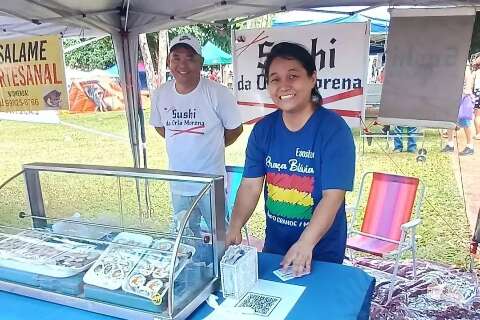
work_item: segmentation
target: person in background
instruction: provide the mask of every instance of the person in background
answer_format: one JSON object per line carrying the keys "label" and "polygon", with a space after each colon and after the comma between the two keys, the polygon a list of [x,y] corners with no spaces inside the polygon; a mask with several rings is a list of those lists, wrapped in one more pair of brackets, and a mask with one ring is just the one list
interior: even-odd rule
{"label": "person in background", "polygon": [[384,65],[380,68],[377,78],[377,83],[383,84],[385,75],[385,65]]}
{"label": "person in background", "polygon": [[472,139],[480,140],[480,56],[479,56],[472,60],[473,88],[473,93],[475,97],[474,114],[474,120],[475,134]]}
{"label": "person in background", "polygon": [[208,78],[213,81],[214,81],[218,82],[219,78],[218,80],[218,72],[213,68],[211,68],[209,72]]}
{"label": "person in background", "polygon": [[282,265],[285,270],[290,267],[297,276],[310,272],[312,259],[342,264],[344,258],[347,233],[345,207],[345,193],[353,188],[355,165],[355,148],[351,130],[343,119],[335,113],[322,107],[321,97],[316,87],[316,72],[315,61],[306,49],[300,45],[281,41],[273,47],[265,62],[265,75],[270,96],[279,109],[265,117],[256,124],[249,138],[246,154],[243,178],[239,189],[226,239],[226,245],[238,244],[242,241],[241,230],[254,211],[263,187],[265,203],[266,223],[266,237],[263,251],[283,255]]}
{"label": "person in background", "polygon": [[[474,147],[472,137],[472,127],[471,129],[473,114],[473,106],[475,103],[475,97],[473,94],[474,82],[472,74],[468,60],[465,71],[464,85],[461,104],[460,103],[459,117],[457,121],[457,126],[463,129],[465,133],[467,145],[459,154],[461,156],[468,156],[474,154]],[[448,140],[446,146],[440,151],[446,153],[450,153],[454,151],[454,129],[447,129],[447,136]],[[462,107],[468,106],[468,104],[471,110],[467,112],[462,112]]]}
{"label": "person in background", "polygon": [[[174,79],[166,83],[154,91],[153,96],[150,122],[161,136],[165,138],[170,170],[207,174],[226,175],[225,166],[225,147],[232,144],[240,135],[243,129],[241,119],[235,99],[229,89],[215,82],[200,76],[203,60],[201,53],[201,47],[197,39],[190,35],[180,35],[173,39],[170,46],[167,62]],[[172,182],[170,186],[172,197],[175,225],[181,220],[181,215],[190,208],[196,196],[202,189],[203,185],[181,182]],[[197,236],[201,231],[201,217],[210,226],[210,200],[209,196],[204,196],[196,207],[189,222],[190,229]]]}
{"label": "person in background", "polygon": [[402,152],[404,148],[403,141],[403,136],[406,135],[407,137],[407,147],[406,151],[411,153],[415,153],[417,149],[416,139],[417,129],[416,127],[400,126],[395,126],[394,131],[394,147],[393,152]]}

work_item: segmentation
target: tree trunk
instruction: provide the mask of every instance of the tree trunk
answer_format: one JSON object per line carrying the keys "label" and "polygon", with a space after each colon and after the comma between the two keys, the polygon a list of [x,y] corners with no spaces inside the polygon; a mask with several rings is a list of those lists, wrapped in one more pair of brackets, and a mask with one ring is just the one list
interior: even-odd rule
{"label": "tree trunk", "polygon": [[168,48],[168,32],[167,30],[163,30],[158,32],[158,69],[157,67],[158,73],[158,78],[159,82],[157,83],[161,84],[165,82],[166,80],[166,68]]}
{"label": "tree trunk", "polygon": [[154,68],[146,36],[146,34],[140,34],[139,37],[139,43],[142,55],[146,73],[147,81],[148,88],[151,94],[153,91],[157,86],[157,79]]}

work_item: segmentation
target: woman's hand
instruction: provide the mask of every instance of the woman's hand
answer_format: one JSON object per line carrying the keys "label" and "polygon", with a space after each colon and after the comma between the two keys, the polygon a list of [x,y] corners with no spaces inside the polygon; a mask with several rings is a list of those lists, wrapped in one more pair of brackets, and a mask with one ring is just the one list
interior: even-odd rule
{"label": "woman's hand", "polygon": [[292,273],[296,276],[302,275],[310,272],[311,268],[312,252],[315,246],[329,230],[334,220],[340,205],[342,205],[345,197],[345,191],[340,189],[327,189],[322,192],[322,198],[315,208],[312,218],[310,222],[297,241],[291,246],[281,263],[284,271],[290,266],[292,267]]}
{"label": "woman's hand", "polygon": [[263,187],[264,176],[254,178],[243,178],[239,187],[236,198],[229,227],[228,228],[225,242],[227,246],[240,244],[242,241],[241,228],[245,225],[252,214],[256,206]]}
{"label": "woman's hand", "polygon": [[227,247],[231,245],[237,245],[241,243],[242,242],[242,238],[241,229],[235,228],[229,228],[226,235],[226,245]]}
{"label": "woman's hand", "polygon": [[294,276],[299,276],[310,273],[311,269],[312,251],[314,246],[300,239],[295,243],[291,246],[287,253],[284,257],[281,263],[284,271],[290,266],[292,267],[292,272]]}

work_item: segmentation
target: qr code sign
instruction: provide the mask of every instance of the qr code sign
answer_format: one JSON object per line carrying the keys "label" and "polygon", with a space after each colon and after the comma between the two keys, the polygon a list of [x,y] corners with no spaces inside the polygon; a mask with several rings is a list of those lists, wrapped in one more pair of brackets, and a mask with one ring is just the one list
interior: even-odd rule
{"label": "qr code sign", "polygon": [[279,297],[272,296],[249,292],[237,303],[236,307],[249,307],[253,309],[256,315],[264,316],[268,316],[282,299]]}

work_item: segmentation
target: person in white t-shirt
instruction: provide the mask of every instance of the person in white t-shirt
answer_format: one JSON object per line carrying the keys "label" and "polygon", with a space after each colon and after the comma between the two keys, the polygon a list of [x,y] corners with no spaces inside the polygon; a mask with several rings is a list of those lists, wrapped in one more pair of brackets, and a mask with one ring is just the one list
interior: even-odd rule
{"label": "person in white t-shirt", "polygon": [[[153,94],[151,115],[150,122],[161,136],[165,138],[170,170],[208,174],[226,175],[225,168],[225,147],[231,144],[239,137],[243,130],[242,123],[235,99],[229,89],[216,82],[200,77],[203,60],[201,54],[201,47],[197,39],[190,35],[180,35],[173,39],[170,45],[167,63],[174,78],[155,90]],[[181,182],[171,184],[172,202],[175,222],[178,226],[182,213],[187,212],[195,197],[202,190],[203,185]],[[205,220],[206,224],[210,226],[210,197],[204,196],[193,213],[189,222],[189,227],[194,234],[199,235],[201,230],[200,225],[202,215]]]}

